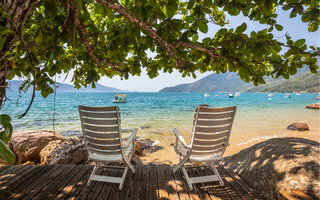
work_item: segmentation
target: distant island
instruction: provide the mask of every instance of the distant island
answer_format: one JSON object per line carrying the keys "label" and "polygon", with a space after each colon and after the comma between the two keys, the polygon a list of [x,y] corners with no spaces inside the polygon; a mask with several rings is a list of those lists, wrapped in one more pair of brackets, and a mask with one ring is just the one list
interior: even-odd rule
{"label": "distant island", "polygon": [[207,76],[199,80],[192,83],[186,84],[182,84],[171,87],[167,87],[160,90],[159,92],[233,92],[237,91],[242,92],[277,92],[281,93],[292,92],[319,92],[319,87],[320,73],[312,74],[307,68],[303,68],[298,71],[296,75],[292,76],[289,80],[283,78],[273,79],[269,77],[265,78],[266,84],[255,86],[251,83],[247,83],[240,79],[239,75],[236,73],[229,72],[217,74],[215,73]]}
{"label": "distant island", "polygon": [[[59,83],[56,84],[57,88],[57,92],[127,92],[129,91],[122,90],[115,88],[102,85],[97,83],[95,84],[96,88],[91,88],[89,85],[87,88],[83,87],[79,89],[74,88],[74,86],[69,84]],[[19,90],[20,85],[24,82],[20,80],[12,80],[11,82],[10,80],[7,90],[7,92],[18,92]],[[29,88],[29,92],[31,91]]]}

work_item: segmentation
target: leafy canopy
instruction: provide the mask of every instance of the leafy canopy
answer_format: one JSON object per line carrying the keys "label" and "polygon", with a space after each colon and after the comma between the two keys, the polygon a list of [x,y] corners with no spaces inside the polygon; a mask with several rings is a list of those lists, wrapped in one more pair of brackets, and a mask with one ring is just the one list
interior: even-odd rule
{"label": "leafy canopy", "polygon": [[[40,0],[30,14],[22,32],[22,36],[28,47],[35,65],[37,90],[40,90],[44,98],[54,91],[50,86],[53,82],[53,77],[57,74],[74,72],[72,80],[76,88],[90,84],[94,85],[102,76],[112,77],[118,75],[126,79],[134,75],[140,75],[142,66],[145,68],[150,78],[156,77],[160,70],[171,73],[174,69],[178,69],[182,76],[191,75],[196,71],[237,72],[244,81],[252,82],[256,85],[264,83],[264,76],[282,76],[287,79],[298,71],[296,69],[308,65],[312,73],[317,71],[316,58],[319,54],[319,47],[307,46],[305,38],[294,42],[288,33],[285,37],[286,42],[282,43],[273,35],[272,30],[283,31],[283,26],[277,22],[276,8],[290,12],[290,18],[299,17],[304,22],[308,24],[308,31],[313,32],[318,30],[320,18],[319,13],[319,0],[195,0],[184,1],[172,0],[123,0],[119,1],[103,0],[62,0],[58,1],[48,0]],[[32,79],[33,69],[24,45],[19,41],[14,44],[11,51],[6,52],[8,59],[12,60],[12,72],[9,78],[16,76]],[[268,28],[245,33],[247,26],[246,22],[235,28],[226,28],[228,15],[235,16],[242,15],[250,20],[265,24]],[[13,32],[0,25],[0,50],[4,35],[13,34]],[[220,28],[215,35],[208,33],[210,22]],[[209,35],[200,41],[199,37],[200,32]],[[2,19],[6,17],[5,11],[1,9]],[[154,57],[148,56],[147,51],[153,52]]]}

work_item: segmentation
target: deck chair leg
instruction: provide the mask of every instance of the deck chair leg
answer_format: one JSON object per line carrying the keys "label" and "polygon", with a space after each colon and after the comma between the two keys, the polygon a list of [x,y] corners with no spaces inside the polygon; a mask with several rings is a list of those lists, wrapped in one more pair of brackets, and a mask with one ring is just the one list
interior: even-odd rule
{"label": "deck chair leg", "polygon": [[193,190],[193,188],[192,184],[190,180],[190,178],[184,166],[183,165],[182,170],[184,175],[190,190]]}
{"label": "deck chair leg", "polygon": [[181,160],[180,161],[178,164],[173,167],[173,173],[175,173],[178,169],[182,167],[188,159],[187,155],[186,157],[185,157]]}
{"label": "deck chair leg", "polygon": [[128,167],[129,167],[132,172],[135,173],[135,170],[133,166],[130,162],[125,156],[123,159]]}
{"label": "deck chair leg", "polygon": [[128,167],[126,166],[123,173],[121,181],[119,186],[119,190],[122,190],[123,186],[126,176],[126,175],[128,171]]}
{"label": "deck chair leg", "polygon": [[224,186],[224,182],[221,177],[219,173],[215,167],[213,162],[210,162],[209,164],[215,175],[218,177],[220,185],[223,186]]}
{"label": "deck chair leg", "polygon": [[98,168],[97,163],[94,167],[94,168],[88,180],[87,185],[88,186],[90,186],[92,177],[94,176]]}

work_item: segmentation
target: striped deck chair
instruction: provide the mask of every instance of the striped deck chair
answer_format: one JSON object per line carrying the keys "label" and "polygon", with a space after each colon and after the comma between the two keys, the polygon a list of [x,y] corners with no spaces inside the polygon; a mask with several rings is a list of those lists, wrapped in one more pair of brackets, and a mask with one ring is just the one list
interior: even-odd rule
{"label": "striped deck chair", "polygon": [[[193,183],[209,182],[214,181],[219,181],[220,185],[224,187],[224,183],[214,165],[214,162],[221,160],[228,144],[229,139],[234,118],[236,111],[236,106],[223,108],[214,108],[198,106],[195,111],[195,117],[193,127],[193,131],[190,145],[187,144],[183,138],[174,127],[173,131],[176,137],[176,141],[174,148],[178,156],[180,162],[173,168],[173,172],[176,172],[181,167],[190,190],[193,190]],[[204,162],[212,168],[214,175],[195,177],[189,177],[186,168],[185,163]]]}
{"label": "striped deck chair", "polygon": [[[79,105],[79,110],[83,134],[88,153],[88,159],[94,161],[95,165],[87,183],[88,187],[92,181],[99,181],[115,183],[119,183],[119,190],[121,190],[129,167],[135,174],[135,170],[130,162],[132,154],[134,153],[134,138],[137,133],[138,129],[134,129],[132,133],[125,144],[122,144],[121,127],[119,107],[115,106],[111,107],[88,107]],[[122,177],[114,177],[98,175],[95,174],[99,167],[115,167],[113,166],[107,166],[108,163],[117,163],[125,165]],[[119,166],[115,168],[124,168]]]}

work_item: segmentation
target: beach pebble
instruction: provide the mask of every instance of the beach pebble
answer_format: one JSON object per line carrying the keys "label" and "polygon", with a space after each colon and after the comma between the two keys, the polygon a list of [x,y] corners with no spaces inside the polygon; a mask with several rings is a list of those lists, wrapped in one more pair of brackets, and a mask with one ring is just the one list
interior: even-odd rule
{"label": "beach pebble", "polygon": [[16,156],[17,157],[16,164],[21,164],[30,161],[37,163],[41,162],[40,161],[40,155],[39,155],[42,149],[50,142],[56,140],[64,140],[65,138],[57,133],[54,134],[54,131],[43,130],[41,131],[14,131],[11,138],[10,143],[9,145]]}
{"label": "beach pebble", "polygon": [[313,109],[320,109],[320,103],[316,103],[308,105],[307,104],[306,108]]}
{"label": "beach pebble", "polygon": [[309,128],[307,123],[300,121],[302,122],[296,122],[288,126],[286,129],[291,130],[305,131],[309,131]]}
{"label": "beach pebble", "polygon": [[150,125],[146,125],[144,126],[140,126],[141,129],[145,129],[150,128],[152,127]]}

